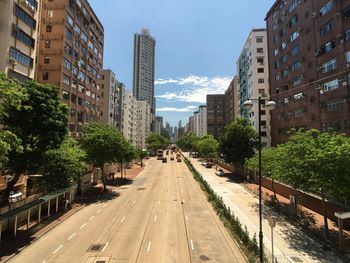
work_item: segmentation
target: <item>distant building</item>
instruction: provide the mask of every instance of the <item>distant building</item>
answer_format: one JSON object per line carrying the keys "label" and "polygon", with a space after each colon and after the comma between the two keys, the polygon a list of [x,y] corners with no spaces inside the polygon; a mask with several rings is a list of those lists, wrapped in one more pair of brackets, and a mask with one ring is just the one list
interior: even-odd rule
{"label": "distant building", "polygon": [[237,92],[239,84],[239,80],[238,76],[235,76],[232,80],[228,88],[225,92],[225,96],[226,112],[225,116],[226,118],[226,125],[230,124],[232,122],[238,118],[237,95],[238,96]]}
{"label": "distant building", "polygon": [[190,116],[189,118],[188,127],[188,131],[194,133],[194,116]]}
{"label": "distant building", "polygon": [[226,98],[225,94],[208,94],[206,98],[207,104],[207,133],[214,136],[214,138],[219,139],[221,138],[224,132],[224,128],[226,124]]}
{"label": "distant building", "polygon": [[154,132],[159,135],[161,135],[163,130],[164,130],[163,121],[163,117],[161,116],[156,116],[155,127],[155,128]]}
{"label": "distant building", "polygon": [[134,144],[136,148],[141,149],[146,149],[146,141],[149,136],[151,133],[150,126],[152,118],[150,105],[145,101],[136,101],[136,117],[135,115],[136,121],[136,125],[134,125],[135,133]]}
{"label": "distant building", "polygon": [[121,93],[122,91],[122,125],[121,130],[124,136],[128,141],[134,145],[136,144],[136,127],[137,123],[136,118],[136,113],[137,107],[136,105],[137,101],[135,97],[128,91],[123,87]]}
{"label": "distant building", "polygon": [[154,117],[155,113],[155,104],[154,89],[155,67],[155,48],[156,42],[154,38],[150,34],[148,29],[142,29],[141,34],[137,33],[134,36],[134,49],[133,84],[133,94],[136,99],[140,100],[144,100],[148,102],[151,107],[151,112]]}
{"label": "distant building", "polygon": [[198,136],[202,136],[207,135],[207,107],[203,105],[204,106],[199,106],[199,110],[194,113],[194,133]]}
{"label": "distant building", "polygon": [[[37,75],[37,80],[42,83],[50,83],[59,87],[62,100],[69,108],[70,117],[69,122],[69,133],[74,136],[80,132],[84,123],[98,121],[100,120],[101,112],[101,94],[103,67],[104,29],[98,18],[89,4],[87,0],[72,1],[60,0],[41,0],[40,34],[37,61],[38,66]],[[31,0],[29,1],[18,1],[21,2],[37,2]]]}
{"label": "distant building", "polygon": [[[237,62],[237,72],[239,79],[239,83],[237,92],[238,96],[238,111],[241,117],[249,119],[252,126],[258,132],[258,103],[254,103],[252,110],[248,111],[242,107],[244,102],[249,99],[256,99],[260,97],[264,99],[269,99],[268,69],[267,34],[266,29],[253,29],[250,33],[242,50]],[[262,144],[267,147],[271,145],[270,126],[270,113],[267,108],[263,107],[261,111],[262,117]]]}
{"label": "distant building", "polygon": [[122,84],[118,82],[113,71],[111,70],[104,70],[103,73],[102,99],[102,103],[101,120],[106,123],[121,130],[121,106],[122,100],[121,102],[122,95],[120,91]]}
{"label": "distant building", "polygon": [[272,126],[272,146],[285,142],[290,136],[288,132],[291,128],[317,129],[324,132],[329,130],[350,135],[350,109],[349,92],[350,60],[350,0],[338,1],[330,0],[290,1],[276,0],[266,16],[268,39],[268,49],[270,73],[269,78],[271,99],[277,103],[277,108],[271,112]]}
{"label": "distant building", "polygon": [[27,1],[11,0],[0,1],[0,29],[1,33],[0,50],[0,71],[7,73],[9,77],[16,78],[21,81],[25,81],[30,79],[34,79],[36,71],[35,66],[35,60],[37,56],[37,43],[39,34],[38,32],[39,24],[40,4],[34,0]]}

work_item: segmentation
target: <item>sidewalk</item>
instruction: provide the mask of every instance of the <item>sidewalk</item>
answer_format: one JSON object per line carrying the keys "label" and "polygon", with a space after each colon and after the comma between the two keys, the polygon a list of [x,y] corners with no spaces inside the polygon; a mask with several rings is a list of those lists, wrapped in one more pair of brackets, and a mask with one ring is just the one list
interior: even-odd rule
{"label": "sidewalk", "polygon": [[[288,263],[295,262],[318,262],[331,263],[344,262],[336,255],[331,251],[323,251],[322,245],[306,235],[302,230],[286,221],[282,217],[267,206],[263,206],[263,210],[264,218],[263,222],[264,244],[265,252],[268,258],[271,258],[271,231],[267,219],[268,214],[276,219],[276,226],[274,229],[274,253],[276,258],[279,263],[284,262]],[[211,186],[216,193],[223,198],[225,205],[229,207],[236,217],[240,219],[242,225],[246,225],[251,237],[255,233],[258,238],[259,226],[259,219],[258,215],[259,209],[258,204],[258,200],[255,195],[245,189],[245,187],[225,177],[219,177],[215,175],[215,169],[208,169],[199,164],[198,159],[191,159],[192,163],[197,170],[201,173],[203,177]]]}

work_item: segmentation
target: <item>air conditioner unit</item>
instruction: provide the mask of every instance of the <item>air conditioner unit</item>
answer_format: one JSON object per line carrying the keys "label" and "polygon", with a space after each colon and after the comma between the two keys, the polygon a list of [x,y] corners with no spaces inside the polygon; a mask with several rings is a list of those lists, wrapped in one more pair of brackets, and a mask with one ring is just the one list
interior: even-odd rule
{"label": "air conditioner unit", "polygon": [[313,13],[312,11],[311,17],[315,18],[317,16],[317,12],[315,10]]}
{"label": "air conditioner unit", "polygon": [[17,63],[17,61],[15,59],[11,58],[9,58],[9,63],[13,65],[16,65]]}

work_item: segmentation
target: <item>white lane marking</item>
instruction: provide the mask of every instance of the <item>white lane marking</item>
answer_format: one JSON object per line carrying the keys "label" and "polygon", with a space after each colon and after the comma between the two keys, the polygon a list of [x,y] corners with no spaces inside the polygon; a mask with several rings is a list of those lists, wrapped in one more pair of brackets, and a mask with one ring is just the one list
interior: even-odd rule
{"label": "white lane marking", "polygon": [[109,243],[110,242],[107,242],[102,250],[102,252],[104,252]]}
{"label": "white lane marking", "polygon": [[126,216],[124,216],[121,221],[121,223],[125,220]]}
{"label": "white lane marking", "polygon": [[147,252],[149,252],[151,247],[151,242],[149,241],[147,249]]}
{"label": "white lane marking", "polygon": [[88,219],[90,220],[94,219],[95,216],[92,216]]}
{"label": "white lane marking", "polygon": [[88,223],[84,223],[84,224],[80,226],[80,229],[83,229],[87,224]]}
{"label": "white lane marking", "polygon": [[155,222],[157,219],[157,215],[155,215],[154,220]]}
{"label": "white lane marking", "polygon": [[62,245],[61,245],[57,248],[56,249],[53,253],[54,254],[55,254],[64,246]]}
{"label": "white lane marking", "polygon": [[44,259],[42,263],[46,263],[46,261]]}
{"label": "white lane marking", "polygon": [[136,202],[137,201],[133,201],[132,204],[135,204]]}
{"label": "white lane marking", "polygon": [[103,207],[104,208],[108,205],[106,204],[104,204]]}
{"label": "white lane marking", "polygon": [[160,200],[159,199],[158,204],[160,204]]}
{"label": "white lane marking", "polygon": [[77,233],[73,233],[68,239],[69,240],[71,240],[76,234]]}
{"label": "white lane marking", "polygon": [[97,214],[101,212],[101,209],[100,209],[96,212]]}
{"label": "white lane marking", "polygon": [[186,221],[189,221],[187,214],[186,216]]}
{"label": "white lane marking", "polygon": [[182,203],[185,203],[184,199],[183,201],[182,199]]}
{"label": "white lane marking", "polygon": [[190,240],[191,245],[191,249],[194,250],[194,247],[193,242],[194,241]]}
{"label": "white lane marking", "polygon": [[161,192],[163,192],[163,190],[161,188]]}

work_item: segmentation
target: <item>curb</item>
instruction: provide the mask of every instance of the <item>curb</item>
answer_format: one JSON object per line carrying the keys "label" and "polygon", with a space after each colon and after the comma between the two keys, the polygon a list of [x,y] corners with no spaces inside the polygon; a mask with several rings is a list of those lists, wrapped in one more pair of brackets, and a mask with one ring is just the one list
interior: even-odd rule
{"label": "curb", "polygon": [[[81,206],[73,212],[67,216],[65,218],[63,214],[62,217],[62,219],[54,224],[54,223],[56,220],[61,218],[61,217],[58,217],[57,219],[47,226],[47,229],[41,234],[36,237],[27,244],[21,248],[16,252],[12,254],[6,258],[2,261],[0,262],[6,262],[8,261],[17,255],[21,253],[21,251],[27,248],[43,236],[59,225],[67,219],[85,207],[85,205],[83,205]],[[38,233],[40,231],[39,229]],[[51,225],[53,226],[50,226]]]}

